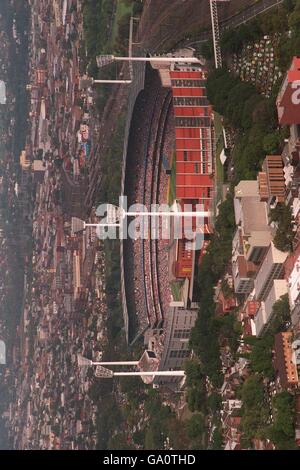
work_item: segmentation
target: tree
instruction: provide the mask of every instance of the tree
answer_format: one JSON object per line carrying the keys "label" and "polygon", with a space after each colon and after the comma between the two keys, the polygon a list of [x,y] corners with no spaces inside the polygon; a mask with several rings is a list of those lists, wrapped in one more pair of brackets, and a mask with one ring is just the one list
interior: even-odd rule
{"label": "tree", "polygon": [[294,418],[295,416],[295,400],[293,396],[288,391],[283,391],[275,396],[272,401],[272,405],[274,410],[274,421],[273,425],[269,427],[268,433],[269,437],[275,445],[277,449],[281,450],[296,449],[295,440]]}
{"label": "tree", "polygon": [[227,339],[231,350],[234,353],[238,350],[239,342],[241,332],[240,323],[236,319],[236,315],[233,313],[227,313],[227,314],[217,318],[215,321],[217,325],[220,336]]}
{"label": "tree", "polygon": [[204,433],[205,427],[204,419],[202,415],[198,413],[194,415],[186,422],[187,434],[190,439],[195,439],[202,435]]}
{"label": "tree", "polygon": [[262,338],[256,338],[251,351],[249,359],[250,359],[251,368],[256,372],[261,373],[270,379],[274,377],[274,370],[272,360],[272,350],[274,342],[274,337],[271,335],[267,335]]}
{"label": "tree", "polygon": [[269,331],[274,335],[282,331],[286,330],[287,326],[291,319],[290,312],[290,308],[289,303],[288,294],[284,294],[286,295],[281,296],[280,299],[275,302],[272,309],[272,319],[270,324]]}
{"label": "tree", "polygon": [[205,388],[199,389],[199,387],[193,387],[188,389],[187,397],[187,401],[189,409],[193,412],[198,411],[204,411],[205,409],[206,397],[206,392]]}
{"label": "tree", "polygon": [[213,45],[212,41],[206,41],[203,45],[201,49],[201,53],[203,57],[207,60],[212,60],[214,55],[213,46]]}
{"label": "tree", "polygon": [[263,403],[264,396],[264,392],[261,380],[258,376],[250,376],[244,384],[242,388],[242,399],[243,403],[246,408],[256,408],[258,405]]}
{"label": "tree", "polygon": [[288,24],[290,29],[295,29],[299,28],[300,24],[300,10],[296,10],[289,15]]}
{"label": "tree", "polygon": [[212,447],[211,445],[212,450],[222,450],[223,448],[224,443],[223,442],[223,438],[222,433],[220,428],[216,428],[213,433],[212,440]]}
{"label": "tree", "polygon": [[208,397],[207,403],[210,410],[213,415],[217,412],[220,411],[222,404],[222,399],[220,395],[218,393],[214,392]]}
{"label": "tree", "polygon": [[134,1],[133,10],[133,16],[136,16],[141,14],[143,10],[143,5],[142,0],[136,0]]}
{"label": "tree", "polygon": [[266,135],[263,140],[263,148],[267,155],[274,155],[279,153],[280,151],[280,147],[282,140],[281,136],[278,132],[274,132]]}
{"label": "tree", "polygon": [[277,204],[276,208],[270,211],[270,217],[272,221],[277,223],[277,228],[276,233],[274,239],[274,244],[279,250],[284,251],[290,251],[292,248],[292,243],[294,236],[292,225],[292,213],[291,208],[287,206],[283,203],[284,204]]}
{"label": "tree", "polygon": [[185,362],[185,369],[187,385],[190,386],[197,386],[202,383],[204,376],[203,371],[202,373],[201,365],[198,360],[194,359],[192,359]]}
{"label": "tree", "polygon": [[285,9],[288,13],[292,11],[294,8],[294,0],[284,0],[283,5]]}
{"label": "tree", "polygon": [[108,448],[112,450],[130,450],[134,449],[134,446],[130,445],[131,444],[127,441],[126,436],[124,433],[118,433],[111,438],[110,439],[108,443]]}
{"label": "tree", "polygon": [[147,429],[145,435],[145,448],[146,450],[150,450],[163,449],[164,438],[160,428],[154,424],[151,424]]}
{"label": "tree", "polygon": [[143,446],[145,441],[145,432],[142,430],[137,430],[133,435],[133,439],[135,443],[141,446]]}
{"label": "tree", "polygon": [[243,434],[243,438],[248,442],[255,437],[264,437],[265,428],[268,417],[268,411],[264,402],[264,389],[261,378],[256,375],[252,375],[244,383],[241,390],[241,397],[243,404],[242,410],[241,429]]}

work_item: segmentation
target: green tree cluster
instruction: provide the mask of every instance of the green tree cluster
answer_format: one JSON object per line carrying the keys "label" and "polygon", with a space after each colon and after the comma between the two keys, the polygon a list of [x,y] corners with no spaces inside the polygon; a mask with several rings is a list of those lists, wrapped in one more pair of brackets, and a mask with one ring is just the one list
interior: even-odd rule
{"label": "green tree cluster", "polygon": [[258,94],[255,88],[250,84],[241,81],[223,69],[218,69],[210,74],[208,79],[207,86],[208,98],[213,105],[217,112],[223,115],[228,124],[238,131],[233,156],[235,167],[235,178],[237,182],[243,179],[254,179],[261,167],[262,162],[265,157],[266,153],[276,153],[280,146],[283,139],[277,129],[277,119],[275,103],[275,98],[268,99]]}
{"label": "green tree cluster", "polygon": [[262,374],[271,380],[274,376],[275,371],[274,371],[272,359],[272,353],[274,342],[274,336],[268,334],[260,338],[253,337],[244,339],[247,343],[252,345],[251,353],[249,354],[250,366],[253,371]]}
{"label": "green tree cluster", "polygon": [[199,312],[195,326],[192,330],[190,340],[191,347],[200,359],[202,373],[208,376],[215,387],[221,387],[223,379],[222,379],[220,355],[220,351],[218,339],[219,331],[218,326],[215,320],[214,286],[225,270],[231,257],[231,246],[233,233],[235,225],[234,221],[233,204],[232,196],[228,195],[226,200],[220,205],[218,217],[215,226],[215,231],[207,252],[204,256],[197,277],[197,283],[196,287],[199,297]]}
{"label": "green tree cluster", "polygon": [[237,350],[239,345],[239,341],[241,334],[241,323],[236,320],[236,314],[232,312],[217,318],[216,321],[215,319],[218,329],[220,335],[227,340],[231,350],[234,354]]}
{"label": "green tree cluster", "polygon": [[293,231],[292,220],[292,212],[291,208],[282,203],[283,204],[277,204],[276,208],[272,209],[269,214],[271,221],[277,223],[277,228],[276,233],[274,239],[274,244],[279,250],[284,251],[292,251],[292,243],[295,235]]}
{"label": "green tree cluster", "polygon": [[295,441],[295,430],[294,426],[295,408],[295,397],[285,390],[275,396],[272,401],[272,404],[274,416],[274,422],[268,431],[268,436],[278,450],[292,450],[297,448]]}
{"label": "green tree cluster", "polygon": [[189,408],[192,412],[199,411],[205,412],[206,408],[206,390],[205,375],[203,374],[201,365],[197,359],[193,359],[187,361],[185,365],[185,370],[187,378],[187,386],[188,388],[187,401]]}
{"label": "green tree cluster", "polygon": [[266,425],[269,415],[268,409],[266,405],[264,393],[264,388],[261,377],[252,374],[243,384],[241,392],[241,397],[243,405],[242,408],[241,429],[243,434],[244,440],[250,448],[251,439],[255,437],[262,438],[265,434]]}
{"label": "green tree cluster", "polygon": [[197,413],[192,416],[186,423],[187,434],[190,439],[196,439],[202,436],[205,431],[205,423],[203,415],[199,413]]}
{"label": "green tree cluster", "polygon": [[[259,40],[265,35],[273,36],[278,34],[282,35],[282,39],[276,52],[278,59],[278,63],[284,72],[289,63],[293,55],[297,54],[299,50],[299,41],[300,37],[299,30],[299,4],[293,0],[284,0],[284,2],[276,8],[260,15],[246,24],[234,29],[225,31],[221,38],[221,45],[223,53],[228,54],[239,53],[243,47],[252,42]],[[287,33],[290,28],[293,34],[289,36]]]}
{"label": "green tree cluster", "polygon": [[273,379],[275,373],[273,363],[274,335],[287,329],[287,326],[290,321],[290,310],[288,297],[287,293],[273,304],[271,319],[266,332],[261,338],[253,337],[249,337],[245,338],[245,342],[251,345],[251,351],[248,355],[244,355],[250,360],[251,369],[255,372],[261,374],[269,379]]}

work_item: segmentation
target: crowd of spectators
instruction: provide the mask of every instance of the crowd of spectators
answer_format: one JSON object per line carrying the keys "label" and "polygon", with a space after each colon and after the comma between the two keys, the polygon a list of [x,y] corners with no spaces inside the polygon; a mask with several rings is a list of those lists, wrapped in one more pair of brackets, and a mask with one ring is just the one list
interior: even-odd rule
{"label": "crowd of spectators", "polygon": [[[133,204],[141,204],[149,210],[151,209],[151,204],[167,203],[167,181],[168,177],[162,169],[162,154],[169,154],[171,143],[164,136],[166,123],[169,118],[171,101],[167,89],[162,88],[157,73],[153,71],[146,74],[147,92],[143,91],[137,99],[131,127],[127,160],[125,186],[125,194],[128,198],[128,208]],[[138,218],[136,224],[136,236],[132,239],[124,240],[124,265],[126,284],[126,296],[129,315],[135,322],[136,334],[142,333],[149,326],[154,327],[160,325],[163,319],[163,305],[166,309],[170,300],[170,290],[168,280],[168,266],[167,239],[163,244],[152,235],[153,239],[151,237],[154,221]],[[161,220],[156,221],[157,227],[161,227]],[[163,263],[159,257],[163,252],[164,258]],[[161,189],[166,191],[161,197]],[[164,283],[161,286],[161,275]]]}

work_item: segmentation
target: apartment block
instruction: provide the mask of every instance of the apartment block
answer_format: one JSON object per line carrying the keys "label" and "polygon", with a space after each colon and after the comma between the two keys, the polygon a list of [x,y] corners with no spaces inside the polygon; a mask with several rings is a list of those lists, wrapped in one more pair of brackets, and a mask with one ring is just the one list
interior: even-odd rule
{"label": "apartment block", "polygon": [[281,386],[286,389],[290,389],[298,386],[299,382],[299,378],[297,368],[297,361],[295,347],[296,342],[293,343],[292,338],[293,335],[292,332],[282,332],[275,335],[275,356],[274,365],[279,377]]}
{"label": "apartment block", "polygon": [[270,155],[265,158],[262,168],[262,172],[259,172],[258,176],[259,192],[261,200],[262,201],[268,202],[275,199],[282,204],[285,200],[286,190],[284,173],[283,168],[283,161],[281,155]]}
{"label": "apartment block", "polygon": [[232,248],[232,264],[234,287],[235,292],[239,294],[245,294],[250,293],[254,286],[254,278],[259,266],[267,251],[271,241],[271,230],[268,225],[267,204],[261,201],[259,193],[259,186],[257,181],[241,181],[235,188],[234,208],[237,230],[233,239]]}
{"label": "apartment block", "polygon": [[257,273],[256,277],[254,281],[255,295],[256,300],[265,300],[267,297],[273,285],[273,281],[277,279],[282,279],[284,276],[284,263],[287,258],[288,254],[287,252],[282,252],[276,248],[273,242],[271,242],[269,248]]}
{"label": "apartment block", "polygon": [[268,325],[272,318],[272,314],[274,303],[287,293],[287,281],[282,279],[272,281],[272,286],[268,294],[265,298],[265,300],[261,302],[260,307],[252,321],[253,333],[258,337],[262,335],[265,331]]}

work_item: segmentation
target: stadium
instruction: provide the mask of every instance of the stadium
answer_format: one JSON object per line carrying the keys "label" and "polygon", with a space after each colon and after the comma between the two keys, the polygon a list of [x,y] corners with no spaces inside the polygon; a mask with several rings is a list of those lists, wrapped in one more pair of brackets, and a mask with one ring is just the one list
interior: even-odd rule
{"label": "stadium", "polygon": [[[122,195],[127,196],[128,208],[133,204],[142,204],[148,208],[153,204],[173,204],[176,200],[176,207],[183,208],[183,203],[192,205],[201,204],[205,211],[210,211],[213,205],[214,193],[214,134],[212,109],[207,100],[205,87],[206,73],[202,67],[181,64],[157,68],[155,62],[147,65],[139,63],[138,77],[130,93],[127,134],[125,138],[123,165]],[[153,220],[150,216],[147,226],[149,236],[145,239],[138,237],[121,240],[121,287],[125,330],[128,343],[133,344],[140,338],[144,338],[144,344],[161,359],[160,368],[178,368],[188,355],[188,337],[197,315],[197,305],[193,297],[193,290],[195,271],[206,249],[212,229],[209,217],[205,218],[200,228],[192,221],[194,231],[200,233],[203,241],[200,250],[194,251],[191,240],[169,238],[153,237]],[[174,285],[180,285],[179,292],[174,292]]]}

